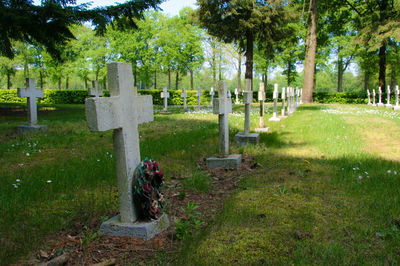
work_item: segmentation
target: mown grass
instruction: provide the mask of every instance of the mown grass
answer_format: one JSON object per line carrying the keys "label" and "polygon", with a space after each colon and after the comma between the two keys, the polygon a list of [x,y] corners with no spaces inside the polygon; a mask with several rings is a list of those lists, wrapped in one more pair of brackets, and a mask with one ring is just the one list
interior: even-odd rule
{"label": "mown grass", "polygon": [[[261,135],[261,145],[242,148],[231,145],[231,152],[242,152],[252,155],[260,165],[240,181],[238,189],[228,201],[215,223],[202,232],[200,236],[187,243],[179,264],[385,264],[399,263],[400,235],[397,220],[400,216],[399,192],[400,172],[398,152],[400,119],[398,113],[361,106],[329,105],[307,105],[298,109],[294,115],[278,123],[265,122],[271,127],[271,133]],[[0,264],[12,263],[43,245],[43,240],[61,230],[82,229],[88,222],[96,222],[118,212],[118,207],[112,139],[112,132],[92,133],[86,127],[83,105],[68,106],[46,105],[47,111],[39,115],[40,123],[49,125],[49,131],[45,133],[16,136],[15,127],[26,120],[25,116],[0,116]],[[179,108],[172,108],[172,115],[159,115],[157,108],[154,122],[140,126],[141,150],[142,157],[151,157],[158,160],[168,180],[178,176],[185,188],[206,193],[211,184],[208,174],[197,167],[202,159],[218,153],[218,128],[216,116],[208,112],[181,113]],[[229,121],[231,144],[235,134],[243,129],[243,106],[235,106]],[[258,107],[254,104],[251,127],[256,127],[258,122]],[[21,105],[10,105],[17,109]]]}

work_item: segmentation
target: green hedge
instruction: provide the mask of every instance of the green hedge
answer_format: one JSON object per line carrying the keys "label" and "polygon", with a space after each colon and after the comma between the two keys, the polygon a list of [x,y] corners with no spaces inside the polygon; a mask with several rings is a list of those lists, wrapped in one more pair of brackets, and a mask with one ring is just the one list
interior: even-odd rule
{"label": "green hedge", "polygon": [[[52,104],[84,104],[85,98],[89,97],[87,90],[45,90],[44,94],[45,96],[41,101],[41,103]],[[367,97],[365,93],[314,93],[313,98],[314,102],[319,103],[330,103],[353,104],[363,104],[367,103]],[[25,103],[27,99],[23,98],[17,97],[17,89],[12,90],[0,90],[0,102],[9,103]],[[138,92],[143,95],[152,95],[154,105],[163,105],[163,100],[160,95],[162,90],[139,90]],[[169,90],[170,94],[170,98],[168,100],[168,105],[183,105],[183,100],[180,95],[182,91],[180,90]],[[187,105],[197,105],[196,91],[186,90],[188,95],[187,100]],[[210,99],[209,90],[202,90],[201,105],[210,105]],[[273,101],[272,96],[272,92],[268,91],[266,94],[266,101],[269,102]],[[257,91],[253,91],[253,98],[256,103],[257,100]],[[104,95],[109,97],[109,92],[105,90]],[[236,96],[232,93],[233,102]],[[385,93],[383,94],[382,99],[386,99]],[[216,92],[214,97],[218,97],[218,92]],[[242,99],[242,95],[239,95],[240,102]],[[393,96],[391,100],[395,100]]]}

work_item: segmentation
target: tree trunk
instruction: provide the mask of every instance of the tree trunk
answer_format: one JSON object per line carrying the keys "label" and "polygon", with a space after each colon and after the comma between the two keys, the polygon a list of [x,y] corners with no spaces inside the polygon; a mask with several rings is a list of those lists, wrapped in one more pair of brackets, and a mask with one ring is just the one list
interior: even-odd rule
{"label": "tree trunk", "polygon": [[135,64],[134,71],[134,87],[138,86],[137,85],[137,68]]}
{"label": "tree trunk", "polygon": [[386,87],[385,75],[386,73],[386,44],[383,44],[379,49],[379,85],[382,89],[384,91]]}
{"label": "tree trunk", "polygon": [[69,89],[69,77],[67,74],[66,79],[66,89]]}
{"label": "tree trunk", "polygon": [[88,88],[88,81],[86,77],[84,80],[85,90],[89,89]]}
{"label": "tree trunk", "polygon": [[156,91],[157,87],[157,72],[158,71],[154,70],[154,88]]}
{"label": "tree trunk", "polygon": [[290,60],[288,60],[287,65],[288,70],[287,71],[287,85],[289,88],[290,84],[291,68],[291,64]]}
{"label": "tree trunk", "polygon": [[242,91],[241,86],[241,73],[242,57],[240,52],[238,52],[238,57],[239,55],[238,60],[238,91],[240,92]]}
{"label": "tree trunk", "polygon": [[27,56],[24,56],[24,72],[25,78],[29,78],[30,73],[29,72],[29,67],[28,60]]}
{"label": "tree trunk", "polygon": [[107,76],[105,76],[103,80],[103,90],[107,90]]}
{"label": "tree trunk", "polygon": [[7,89],[10,90],[11,88],[11,84],[12,86],[11,81],[11,74],[9,69],[7,69]]}
{"label": "tree trunk", "polygon": [[220,46],[219,53],[219,71],[218,69],[219,73],[219,81],[223,80],[222,79],[222,46]]}
{"label": "tree trunk", "polygon": [[253,91],[252,77],[253,71],[253,47],[254,37],[252,32],[248,31],[246,34],[246,62],[245,79],[250,79],[251,81],[251,91]]}
{"label": "tree trunk", "polygon": [[303,96],[302,97],[303,102],[308,103],[312,103],[313,101],[314,82],[315,70],[315,64],[317,45],[317,0],[310,0],[308,15],[307,23],[308,23],[307,35],[306,46],[306,56],[304,68]]}
{"label": "tree trunk", "polygon": [[40,88],[43,90],[43,70],[41,69],[40,68],[39,75]]}
{"label": "tree trunk", "polygon": [[58,80],[58,89],[61,90],[61,77],[59,77]]}
{"label": "tree trunk", "polygon": [[364,91],[366,92],[369,88],[369,80],[370,74],[366,72],[364,74]]}
{"label": "tree trunk", "polygon": [[176,85],[175,83],[176,87],[176,90],[178,90],[179,78],[179,71],[176,71]]}
{"label": "tree trunk", "polygon": [[213,78],[214,88],[217,89],[216,68],[216,47],[212,48],[212,70]]}
{"label": "tree trunk", "polygon": [[338,92],[342,92],[343,91],[342,87],[343,79],[343,58],[340,56],[339,55],[338,62],[338,73],[337,86],[337,90]]}
{"label": "tree trunk", "polygon": [[168,90],[172,89],[171,88],[171,71],[172,70],[168,69]]}
{"label": "tree trunk", "polygon": [[194,90],[194,75],[193,71],[190,71],[190,76],[191,90]]}

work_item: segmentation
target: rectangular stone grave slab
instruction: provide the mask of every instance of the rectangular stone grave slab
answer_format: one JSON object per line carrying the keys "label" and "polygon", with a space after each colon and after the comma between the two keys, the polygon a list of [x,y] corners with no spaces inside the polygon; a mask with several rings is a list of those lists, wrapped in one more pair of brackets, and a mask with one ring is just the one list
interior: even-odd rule
{"label": "rectangular stone grave slab", "polygon": [[240,169],[241,167],[242,155],[240,154],[232,154],[224,158],[212,157],[206,159],[206,163],[208,168],[216,168],[220,167],[226,169]]}
{"label": "rectangular stone grave slab", "polygon": [[48,129],[47,125],[18,125],[17,128],[17,132],[18,134],[34,132],[43,132],[48,130]]}
{"label": "rectangular stone grave slab", "polygon": [[245,134],[242,132],[240,132],[235,135],[235,142],[237,146],[243,146],[248,144],[252,144],[256,145],[259,144],[259,133],[253,133]]}
{"label": "rectangular stone grave slab", "polygon": [[104,235],[119,236],[127,236],[139,238],[144,240],[148,240],[152,238],[157,234],[162,232],[169,227],[169,220],[167,214],[162,214],[160,218],[156,220],[141,222],[142,221],[137,221],[133,223],[127,222],[121,222],[120,215],[115,216],[107,221],[103,222],[100,228],[100,232]]}

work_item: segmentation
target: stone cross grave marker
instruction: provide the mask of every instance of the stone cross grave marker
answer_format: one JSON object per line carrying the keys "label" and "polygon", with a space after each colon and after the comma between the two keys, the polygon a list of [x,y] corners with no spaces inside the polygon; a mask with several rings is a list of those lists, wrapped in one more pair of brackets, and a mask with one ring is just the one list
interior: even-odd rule
{"label": "stone cross grave marker", "polygon": [[37,107],[36,98],[44,98],[44,91],[36,88],[35,79],[27,78],[26,81],[26,88],[18,88],[17,93],[18,97],[27,97],[27,107],[28,121],[28,125],[21,125],[17,126],[17,132],[20,133],[35,131],[45,131],[48,129],[46,125],[37,125],[37,114],[38,112]]}
{"label": "stone cross grave marker", "polygon": [[396,96],[396,105],[394,106],[394,110],[400,110],[399,101],[399,95],[400,91],[399,90],[399,86],[396,86],[395,92]]}
{"label": "stone cross grave marker", "polygon": [[244,132],[240,132],[235,135],[235,142],[238,146],[242,146],[248,144],[258,144],[259,142],[259,133],[250,133],[251,110],[251,104],[253,100],[252,81],[251,79],[246,79],[245,84],[245,90],[243,93],[243,101],[245,105],[245,111],[244,128]]}
{"label": "stone cross grave marker", "polygon": [[373,91],[373,102],[372,106],[376,106],[375,107],[377,106],[376,101],[376,92],[374,88]]}
{"label": "stone cross grave marker", "polygon": [[169,226],[169,221],[167,215],[163,214],[158,220],[147,222],[142,222],[138,221],[138,213],[133,201],[132,186],[134,171],[141,161],[139,139],[138,125],[144,123],[149,122],[154,120],[152,99],[151,95],[134,95],[133,84],[132,68],[130,63],[112,63],[107,65],[107,72],[108,86],[110,90],[110,97],[97,98],[99,97],[85,99],[85,108],[87,124],[90,130],[94,132],[100,132],[113,130],[114,149],[116,162],[116,171],[119,199],[119,206],[120,214],[103,223],[100,230],[103,234],[118,236],[129,236],[138,237],[146,240],[151,238],[155,235]]}
{"label": "stone cross grave marker", "polygon": [[98,83],[98,81],[96,80],[92,80],[92,88],[89,88],[89,95],[91,96],[98,97],[103,96],[103,94],[102,90],[99,90]]}
{"label": "stone cross grave marker", "polygon": [[282,89],[281,95],[282,103],[281,115],[280,118],[287,118],[286,114],[285,110],[286,112],[285,102],[286,104],[286,90],[284,86]]}
{"label": "stone cross grave marker", "polygon": [[291,101],[292,113],[294,113],[296,109],[295,102],[295,88],[291,88]]}
{"label": "stone cross grave marker", "polygon": [[214,89],[215,88],[211,87],[210,92],[211,93],[209,93],[211,97],[209,98],[211,98],[210,101],[210,106],[214,105],[213,104],[213,101],[215,93],[214,94]]}
{"label": "stone cross grave marker", "polygon": [[391,92],[390,85],[388,85],[387,88],[387,104],[384,106],[387,108],[392,108],[391,99],[390,101]]}
{"label": "stone cross grave marker", "polygon": [[185,112],[187,109],[187,98],[186,100],[187,96],[187,91],[186,93],[185,88],[183,88],[182,91],[181,96],[183,99],[183,105]]}
{"label": "stone cross grave marker", "polygon": [[235,95],[235,104],[239,104],[239,97],[238,99],[239,92],[237,88],[235,88],[235,93],[234,91]]}
{"label": "stone cross grave marker", "polygon": [[274,84],[273,99],[274,100],[273,115],[269,120],[270,121],[279,122],[280,120],[281,119],[277,117],[277,105],[279,94],[278,88],[278,84]]}
{"label": "stone cross grave marker", "polygon": [[219,124],[219,157],[215,157],[207,158],[206,161],[208,167],[211,168],[221,167],[227,169],[239,169],[241,166],[241,160],[242,156],[238,154],[229,155],[229,130],[228,117],[229,113],[232,113],[232,103],[231,99],[227,97],[227,91],[226,82],[219,81],[218,86],[218,98],[214,99],[213,104],[213,113],[218,114]]}
{"label": "stone cross grave marker", "polygon": [[265,103],[266,97],[265,90],[265,86],[263,82],[262,83],[261,81],[260,86],[258,93],[258,100],[260,103],[260,115],[259,128],[255,128],[255,131],[258,132],[263,132],[265,133],[269,131],[269,127],[265,127]]}
{"label": "stone cross grave marker", "polygon": [[230,98],[231,100],[232,96],[230,90],[228,90],[227,94],[228,98]]}
{"label": "stone cross grave marker", "polygon": [[303,103],[302,98],[303,92],[303,88],[301,88],[300,91],[300,105],[304,104]]}
{"label": "stone cross grave marker", "polygon": [[202,92],[200,88],[200,86],[197,90],[196,94],[197,100],[197,104],[198,102],[197,108],[200,109],[201,107],[201,100]]}
{"label": "stone cross grave marker", "polygon": [[165,99],[164,100],[164,106],[163,113],[168,113],[168,98],[170,97],[170,93],[168,91],[166,87],[164,87],[163,90],[163,92],[161,92],[161,98]]}
{"label": "stone cross grave marker", "polygon": [[384,106],[384,104],[382,102],[382,91],[380,86],[379,88],[379,92],[378,90],[379,94],[379,98],[378,107]]}
{"label": "stone cross grave marker", "polygon": [[368,105],[372,105],[371,102],[371,95],[369,89],[367,89],[368,101]]}
{"label": "stone cross grave marker", "polygon": [[300,106],[300,100],[299,102],[300,94],[300,89],[296,88],[296,108]]}
{"label": "stone cross grave marker", "polygon": [[286,89],[286,96],[287,102],[286,107],[287,105],[287,110],[286,115],[287,115],[291,114],[291,110],[290,103],[291,105],[290,96],[290,88],[289,85]]}

